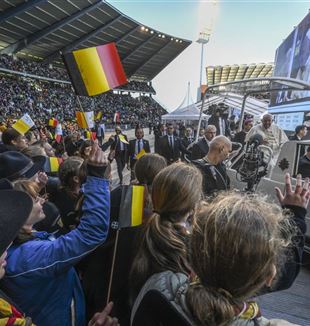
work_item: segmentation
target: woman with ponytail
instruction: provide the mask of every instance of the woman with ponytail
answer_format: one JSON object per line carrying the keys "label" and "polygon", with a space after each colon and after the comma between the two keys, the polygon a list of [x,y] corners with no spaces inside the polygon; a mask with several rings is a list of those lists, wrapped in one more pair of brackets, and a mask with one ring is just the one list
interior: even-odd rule
{"label": "woman with ponytail", "polygon": [[[203,205],[195,217],[197,222],[194,227],[190,242],[190,262],[193,276],[188,276],[185,271],[178,271],[167,268],[164,272],[157,270],[158,274],[149,278],[141,290],[137,298],[132,311],[132,325],[136,326],[145,325],[171,325],[172,314],[175,321],[178,316],[182,317],[182,322],[178,322],[178,326],[189,325],[199,325],[210,326],[227,325],[242,326],[293,325],[283,320],[268,320],[261,316],[259,307],[252,298],[262,292],[266,287],[272,290],[277,287],[276,282],[282,277],[283,267],[289,258],[298,259],[296,255],[287,256],[296,250],[302,253],[304,240],[306,208],[308,204],[310,195],[308,178],[302,185],[301,175],[297,176],[296,189],[292,191],[290,176],[287,173],[285,196],[280,190],[276,189],[278,198],[282,207],[287,209],[283,211],[279,206],[268,202],[261,196],[236,193],[224,193],[216,197],[211,203]],[[154,303],[149,309],[146,302],[154,291],[161,294],[166,299],[166,305],[162,305],[160,310]],[[169,312],[163,310],[164,306],[171,306]],[[152,246],[152,250],[157,251],[156,247]],[[284,272],[288,272],[285,266]]]}
{"label": "woman with ponytail", "polygon": [[131,284],[133,296],[136,296],[147,279],[154,274],[162,272],[167,270],[189,274],[191,269],[188,262],[187,251],[187,239],[193,225],[195,212],[202,198],[202,176],[200,172],[196,167],[183,163],[175,163],[162,170],[155,178],[153,182],[152,189],[153,214],[145,223],[137,255],[134,260],[131,272]]}

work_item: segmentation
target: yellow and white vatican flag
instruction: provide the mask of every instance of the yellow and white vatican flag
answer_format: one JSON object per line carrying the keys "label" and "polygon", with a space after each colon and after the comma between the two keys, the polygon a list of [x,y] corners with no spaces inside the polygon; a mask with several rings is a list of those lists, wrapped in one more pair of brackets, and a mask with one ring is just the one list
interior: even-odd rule
{"label": "yellow and white vatican flag", "polygon": [[24,115],[12,125],[12,129],[13,128],[19,132],[20,134],[24,135],[29,129],[35,125],[35,124],[31,118],[29,114],[26,114]]}

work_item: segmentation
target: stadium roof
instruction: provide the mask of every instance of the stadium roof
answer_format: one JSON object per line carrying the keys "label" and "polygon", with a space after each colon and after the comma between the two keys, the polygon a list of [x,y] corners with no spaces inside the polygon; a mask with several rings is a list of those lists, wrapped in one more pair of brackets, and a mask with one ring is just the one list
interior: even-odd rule
{"label": "stadium roof", "polygon": [[79,48],[91,47],[115,41],[128,78],[142,80],[151,80],[186,48],[192,42],[153,29],[134,20],[123,14],[105,1],[99,0],[5,0],[0,2],[0,53],[13,54],[20,56],[25,56],[48,63],[62,63],[59,54]]}
{"label": "stadium roof", "polygon": [[206,67],[207,81],[207,85],[210,86],[215,84],[219,84],[227,82],[236,81],[245,79],[265,77],[271,77],[273,72],[274,64],[272,63],[261,63],[257,64],[248,64],[250,65],[245,64],[237,65],[239,64],[220,66],[210,66]]}

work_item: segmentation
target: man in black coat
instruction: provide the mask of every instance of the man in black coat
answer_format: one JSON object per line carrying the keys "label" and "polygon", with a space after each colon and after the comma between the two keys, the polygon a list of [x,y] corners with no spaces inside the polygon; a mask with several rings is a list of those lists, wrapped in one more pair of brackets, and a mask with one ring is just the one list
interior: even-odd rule
{"label": "man in black coat", "polygon": [[159,153],[160,151],[160,138],[166,134],[165,130],[165,126],[162,124],[160,124],[155,127],[154,128],[154,134],[155,138],[154,143],[154,151],[155,153]]}
{"label": "man in black coat", "polygon": [[190,154],[190,153],[184,146],[181,141],[178,137],[174,136],[174,128],[172,124],[168,124],[167,127],[167,135],[164,136],[160,138],[160,143],[159,154],[163,156],[167,161],[168,164],[171,164],[177,161],[179,161],[181,156],[181,152],[185,154]]}
{"label": "man in black coat", "polygon": [[208,153],[209,149],[209,144],[212,139],[216,136],[217,128],[213,125],[208,125],[208,126],[205,131],[205,135],[196,143],[193,145],[191,153],[191,159],[194,160],[200,159],[204,157]]}
{"label": "man in black coat", "polygon": [[297,173],[302,175],[302,178],[310,177],[310,145],[307,149],[307,150],[306,154],[299,159],[298,171],[299,172]]}
{"label": "man in black coat", "polygon": [[136,127],[135,133],[136,139],[130,140],[129,143],[126,162],[127,162],[127,168],[131,170],[131,180],[135,179],[134,167],[137,161],[137,156],[143,149],[145,153],[150,153],[150,146],[148,141],[142,138],[144,137],[144,132],[142,128],[138,127],[137,129]]}
{"label": "man in black coat", "polygon": [[120,183],[121,185],[123,182],[123,170],[125,166],[128,148],[128,140],[126,135],[122,133],[120,126],[117,126],[115,129],[116,135],[112,136],[113,140],[114,140],[112,144],[111,145],[111,151],[114,151],[115,155],[114,157],[116,161],[118,174]]}
{"label": "man in black coat", "polygon": [[227,159],[232,149],[232,145],[230,140],[226,137],[221,135],[216,137],[210,142],[208,154],[203,158],[192,162],[202,171],[203,177],[203,191],[206,196],[215,194],[220,191],[229,190],[230,186],[230,180],[226,172],[226,168],[223,162],[226,158]]}
{"label": "man in black coat", "polygon": [[216,109],[215,113],[210,117],[208,121],[208,125],[213,125],[216,127],[217,131],[217,135],[223,135],[227,137],[231,137],[231,130],[230,130],[228,121],[225,115],[221,111],[221,109]]}
{"label": "man in black coat", "polygon": [[[294,141],[299,141],[303,139],[307,134],[308,130],[306,125],[298,125],[295,129],[295,134],[293,136],[289,137],[289,140]],[[300,156],[303,156],[305,153],[305,147],[303,144],[300,149]]]}

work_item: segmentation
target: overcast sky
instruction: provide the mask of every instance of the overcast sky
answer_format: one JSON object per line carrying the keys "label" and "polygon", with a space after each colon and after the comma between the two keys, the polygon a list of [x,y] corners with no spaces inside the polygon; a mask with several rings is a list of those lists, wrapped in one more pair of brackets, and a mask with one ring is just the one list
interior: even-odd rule
{"label": "overcast sky", "polygon": [[186,93],[188,81],[191,85],[191,94],[194,100],[196,99],[200,73],[200,60],[201,46],[195,42],[198,38],[200,31],[205,28],[212,28],[210,41],[205,48],[204,66],[215,65],[254,63],[264,63],[273,62],[276,49],[292,30],[306,15],[310,7],[310,1],[300,1],[296,0],[286,1],[250,1],[228,1],[191,1],[155,0],[151,1],[127,0],[111,1],[110,3],[125,14],[142,23],[160,31],[193,41],[191,45],[159,74],[152,82],[157,92],[157,98],[170,112],[178,107]]}

